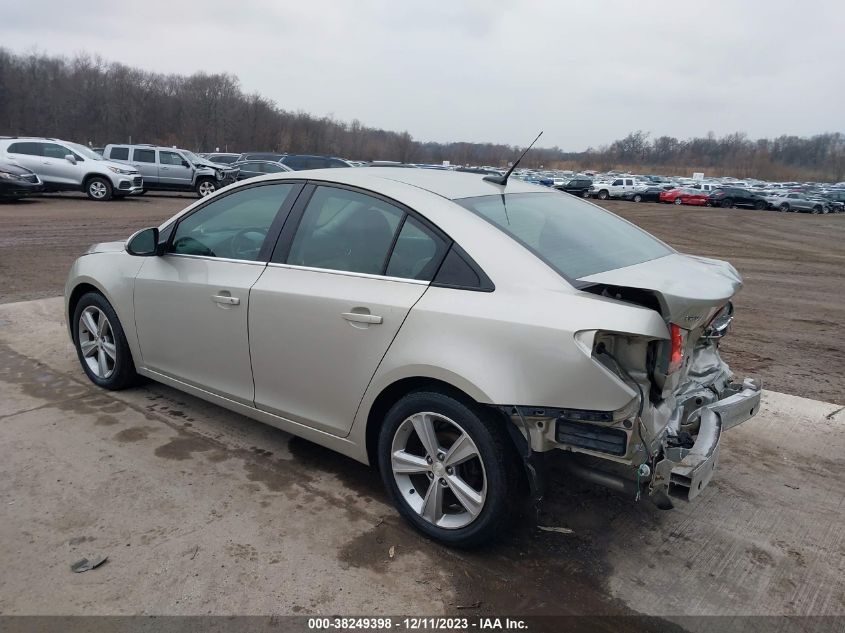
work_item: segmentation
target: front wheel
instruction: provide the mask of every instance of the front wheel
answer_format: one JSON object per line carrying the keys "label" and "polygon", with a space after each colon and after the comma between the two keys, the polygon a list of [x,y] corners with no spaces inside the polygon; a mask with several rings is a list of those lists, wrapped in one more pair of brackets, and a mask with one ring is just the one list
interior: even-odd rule
{"label": "front wheel", "polygon": [[821,214],[822,212],[822,207],[817,205],[818,206],[814,206],[812,210],[812,214]]}
{"label": "front wheel", "polygon": [[589,191],[585,191],[582,193],[582,197],[585,198],[590,198],[590,193]]}
{"label": "front wheel", "polygon": [[86,182],[85,191],[89,199],[96,201],[107,201],[111,199],[113,195],[113,189],[111,183],[108,179],[101,177],[92,177]]}
{"label": "front wheel", "polygon": [[637,203],[641,202],[642,200],[642,196],[639,194],[635,194],[633,197],[633,201]]}
{"label": "front wheel", "polygon": [[756,201],[753,207],[757,210],[764,210],[766,207],[766,203],[763,201]]}
{"label": "front wheel", "polygon": [[723,208],[728,209],[732,209],[734,205],[733,201],[730,199],[726,199],[722,201],[721,206]]}
{"label": "front wheel", "polygon": [[602,200],[606,200],[609,196],[609,194],[607,190],[600,190],[597,195],[598,199]]}
{"label": "front wheel", "polygon": [[217,186],[214,180],[208,178],[204,178],[197,183],[196,190],[199,197],[206,197],[212,194],[217,190]]}
{"label": "front wheel", "polygon": [[79,360],[83,369],[90,380],[99,386],[111,390],[120,390],[132,385],[138,378],[124,331],[114,310],[107,300],[100,293],[90,292],[81,297],[74,311],[72,325],[73,338]]}
{"label": "front wheel", "polygon": [[782,203],[778,208],[780,212],[789,212],[790,210],[790,206],[786,203]]}
{"label": "front wheel", "polygon": [[425,535],[448,545],[459,547],[476,547],[502,534],[524,498],[519,491],[520,473],[515,450],[504,428],[505,423],[473,404],[464,402],[444,393],[421,391],[406,395],[390,409],[380,430],[378,446],[379,469],[390,497],[400,513],[412,526]]}
{"label": "front wheel", "polygon": [[677,205],[682,205],[683,203],[682,199],[680,197],[676,197],[674,201],[674,204]]}

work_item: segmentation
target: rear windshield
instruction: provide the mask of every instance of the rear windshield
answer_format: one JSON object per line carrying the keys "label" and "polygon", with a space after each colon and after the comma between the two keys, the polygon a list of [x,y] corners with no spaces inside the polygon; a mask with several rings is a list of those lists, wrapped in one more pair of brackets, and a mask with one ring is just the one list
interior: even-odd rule
{"label": "rear windshield", "polygon": [[482,217],[522,244],[566,278],[575,279],[652,260],[673,253],[672,249],[640,229],[615,215],[596,206],[557,192],[494,195],[456,200],[455,202]]}

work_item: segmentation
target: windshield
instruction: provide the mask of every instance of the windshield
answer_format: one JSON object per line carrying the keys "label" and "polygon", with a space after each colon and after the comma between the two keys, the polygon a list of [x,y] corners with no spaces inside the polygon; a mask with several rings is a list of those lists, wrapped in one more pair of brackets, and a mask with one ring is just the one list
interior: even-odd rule
{"label": "windshield", "polygon": [[180,150],[185,157],[192,163],[203,163],[207,161],[199,157],[195,154],[187,150]]}
{"label": "windshield", "polygon": [[85,158],[91,160],[102,161],[103,157],[87,147],[86,146],[74,143],[67,143],[73,150]]}
{"label": "windshield", "polygon": [[575,279],[652,260],[673,253],[672,249],[640,229],[615,215],[596,206],[556,192],[494,195],[463,199],[454,201],[482,217],[520,243],[566,278]]}

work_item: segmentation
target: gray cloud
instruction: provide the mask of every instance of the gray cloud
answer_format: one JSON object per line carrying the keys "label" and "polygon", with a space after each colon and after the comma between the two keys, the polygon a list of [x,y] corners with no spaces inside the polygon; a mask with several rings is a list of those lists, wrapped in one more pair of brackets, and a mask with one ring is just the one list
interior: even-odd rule
{"label": "gray cloud", "polygon": [[29,0],[4,7],[0,44],[14,51],[70,55],[85,52],[145,69],[168,73],[229,72],[239,75],[245,90],[260,92],[284,107],[409,132],[419,140],[458,140],[527,143],[539,128],[547,130],[542,143],[572,150],[601,145],[636,129],[678,136],[744,131],[752,137],[844,130],[841,108],[845,89],[840,81],[845,3],[767,0],[688,2],[653,0],[634,3],[603,1],[577,3],[464,1],[409,3],[381,0],[285,2],[275,0],[117,3],[103,0]]}

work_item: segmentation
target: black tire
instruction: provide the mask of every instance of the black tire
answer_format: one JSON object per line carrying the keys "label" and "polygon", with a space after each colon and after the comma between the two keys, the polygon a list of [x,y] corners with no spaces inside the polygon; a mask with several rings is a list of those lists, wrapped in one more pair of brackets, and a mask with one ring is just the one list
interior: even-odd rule
{"label": "black tire", "polygon": [[815,205],[812,210],[812,214],[821,214],[823,209],[822,208],[820,205]]}
{"label": "black tire", "polygon": [[140,192],[136,192],[135,196],[136,195],[140,196],[143,195],[147,193],[147,191],[146,189],[142,189]]}
{"label": "black tire", "polygon": [[782,203],[778,208],[779,211],[785,213],[790,211],[790,207],[788,203]]}
{"label": "black tire", "polygon": [[113,195],[113,188],[111,183],[106,177],[95,176],[88,179],[85,183],[85,192],[88,198],[95,201],[107,201],[112,199]]}
{"label": "black tire", "polygon": [[[96,292],[88,292],[80,298],[74,310],[71,326],[73,340],[81,366],[90,380],[100,387],[111,390],[121,390],[136,384],[139,378],[136,372],[132,357],[123,328],[114,310],[108,301],[100,294]],[[116,352],[111,373],[104,377],[98,376],[91,368],[83,355],[82,344],[80,340],[80,320],[84,311],[90,307],[94,307],[107,317],[111,333],[111,341]]]}
{"label": "black tire", "polygon": [[598,199],[602,200],[606,200],[609,196],[609,192],[606,190],[602,190],[598,192],[597,197]]}
{"label": "black tire", "polygon": [[675,198],[673,203],[676,205],[682,205],[683,203],[683,201],[681,197],[679,196]]}
{"label": "black tire", "polygon": [[201,178],[196,184],[195,190],[198,196],[202,198],[212,194],[218,189],[217,184],[215,180],[211,178]]}
{"label": "black tire", "polygon": [[767,205],[764,201],[759,200],[755,202],[754,207],[757,210],[765,210]]}
{"label": "black tire", "polygon": [[[426,536],[449,546],[464,548],[476,547],[489,542],[506,532],[515,516],[521,515],[514,509],[521,506],[529,498],[522,485],[524,475],[519,464],[519,458],[504,426],[505,421],[497,418],[474,403],[435,391],[418,391],[406,395],[389,410],[380,429],[378,443],[378,460],[381,476],[390,497],[399,512],[413,527]],[[463,527],[451,528],[440,527],[422,517],[404,498],[393,472],[392,461],[394,438],[402,425],[411,415],[428,412],[443,416],[459,424],[475,445],[486,477],[486,491],[483,506],[476,517]],[[439,485],[435,477],[428,486]]]}
{"label": "black tire", "polygon": [[732,200],[728,198],[728,199],[723,200],[721,203],[721,207],[726,209],[730,209],[734,207],[734,204]]}
{"label": "black tire", "polygon": [[641,202],[642,200],[642,196],[639,194],[635,194],[633,197],[633,201],[637,203]]}
{"label": "black tire", "polygon": [[581,194],[583,198],[590,198],[590,193],[587,189],[587,191],[585,191]]}

